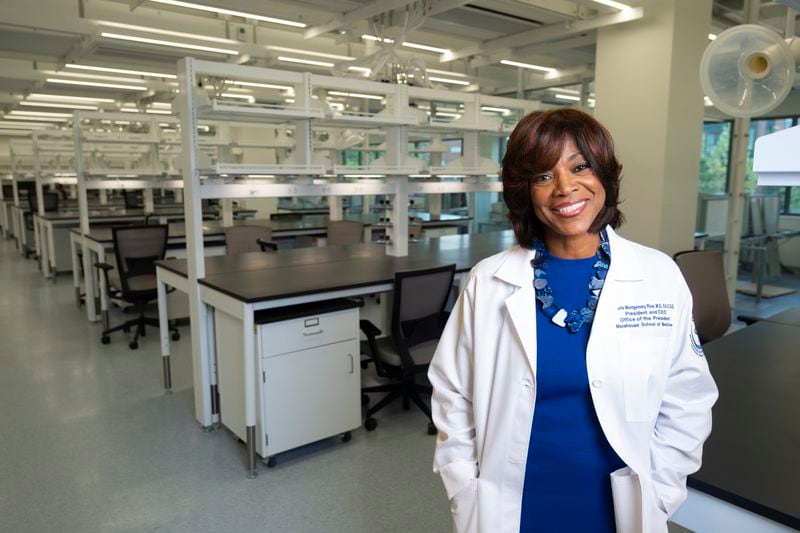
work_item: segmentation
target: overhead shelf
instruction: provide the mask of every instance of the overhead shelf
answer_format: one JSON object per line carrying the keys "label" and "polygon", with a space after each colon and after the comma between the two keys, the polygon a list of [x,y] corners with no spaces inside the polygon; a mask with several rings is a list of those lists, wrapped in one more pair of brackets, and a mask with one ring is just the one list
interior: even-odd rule
{"label": "overhead shelf", "polygon": [[208,105],[198,106],[197,109],[199,116],[215,120],[226,120],[238,122],[257,122],[261,123],[268,122],[279,123],[294,120],[317,119],[325,118],[324,110],[298,106],[283,106],[267,104],[253,104],[225,101],[213,98]]}

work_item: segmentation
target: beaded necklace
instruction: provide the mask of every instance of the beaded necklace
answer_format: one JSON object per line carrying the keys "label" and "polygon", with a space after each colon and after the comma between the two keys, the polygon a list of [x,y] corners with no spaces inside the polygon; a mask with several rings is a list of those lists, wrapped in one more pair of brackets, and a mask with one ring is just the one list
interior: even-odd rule
{"label": "beaded necklace", "polygon": [[606,231],[602,230],[600,234],[601,243],[595,255],[596,260],[593,266],[595,270],[588,283],[589,295],[584,307],[570,311],[560,307],[554,301],[552,290],[547,281],[548,265],[548,260],[546,256],[546,246],[542,240],[534,240],[535,257],[531,262],[534,272],[533,286],[536,292],[536,298],[541,306],[544,313],[553,323],[561,327],[566,327],[570,333],[577,333],[585,323],[591,325],[603,285],[610,265],[611,255]]}

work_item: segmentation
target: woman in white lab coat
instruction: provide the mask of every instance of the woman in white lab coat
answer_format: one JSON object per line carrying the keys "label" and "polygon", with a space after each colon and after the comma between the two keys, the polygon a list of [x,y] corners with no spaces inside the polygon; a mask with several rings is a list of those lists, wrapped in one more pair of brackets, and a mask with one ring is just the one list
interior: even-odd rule
{"label": "woman in white lab coat", "polygon": [[594,118],[578,110],[558,109],[525,116],[511,135],[503,165],[504,197],[519,245],[480,262],[470,274],[442,336],[428,374],[433,387],[432,412],[438,432],[433,469],[443,477],[457,532],[580,531],[665,532],[667,519],[686,498],[686,477],[700,467],[702,445],[711,430],[711,408],[718,395],[693,326],[691,294],[673,261],[664,254],[621,238],[613,231],[623,220],[617,204],[621,171],[609,133]]}

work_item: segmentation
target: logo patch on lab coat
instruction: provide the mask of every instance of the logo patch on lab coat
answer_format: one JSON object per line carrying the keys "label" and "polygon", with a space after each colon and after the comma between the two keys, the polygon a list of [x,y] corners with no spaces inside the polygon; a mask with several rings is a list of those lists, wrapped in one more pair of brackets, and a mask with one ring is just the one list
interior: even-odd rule
{"label": "logo patch on lab coat", "polygon": [[695,354],[701,357],[704,357],[704,353],[696,328],[694,321],[692,319],[691,325],[690,340],[692,348]]}

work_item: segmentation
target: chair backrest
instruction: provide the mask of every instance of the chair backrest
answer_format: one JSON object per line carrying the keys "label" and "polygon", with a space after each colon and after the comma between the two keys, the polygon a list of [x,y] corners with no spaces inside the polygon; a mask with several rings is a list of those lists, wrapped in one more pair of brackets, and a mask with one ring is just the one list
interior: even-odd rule
{"label": "chair backrest", "polygon": [[[58,210],[59,200],[59,196],[57,192],[43,192],[43,206],[45,212],[52,212]],[[38,196],[34,193],[28,193],[28,203],[30,211],[38,214]]]}
{"label": "chair backrest", "polygon": [[45,212],[52,212],[58,210],[59,202],[59,194],[56,192],[43,192],[43,204]]}
{"label": "chair backrest", "polygon": [[722,252],[717,250],[708,250],[700,251],[692,250],[675,254],[674,259],[684,276],[693,298],[693,316],[699,337],[702,343],[708,342],[724,335],[731,323],[731,310],[727,292]]}
{"label": "chair backrest", "polygon": [[455,272],[455,263],[431,268],[397,272],[394,281],[393,306],[391,322],[392,336],[395,346],[403,360],[410,362],[411,358],[407,350],[419,344],[439,338],[445,323],[445,311]]}
{"label": "chair backrest", "polygon": [[362,242],[363,230],[363,223],[355,221],[329,221],[327,228],[327,245],[339,245],[356,244]]}
{"label": "chair backrest", "polygon": [[[164,259],[167,245],[168,225],[138,225],[136,226],[127,226],[113,227],[112,232],[117,268],[124,296],[137,291],[148,290],[155,290],[155,261]],[[149,286],[152,279],[152,289]]]}
{"label": "chair backrest", "polygon": [[261,239],[265,241],[270,241],[272,237],[272,229],[265,226],[243,225],[225,227],[226,255],[237,255],[249,252],[261,251],[261,248],[257,241]]}
{"label": "chair backrest", "polygon": [[136,191],[123,189],[124,205],[126,209],[140,209],[144,207],[142,191]]}

